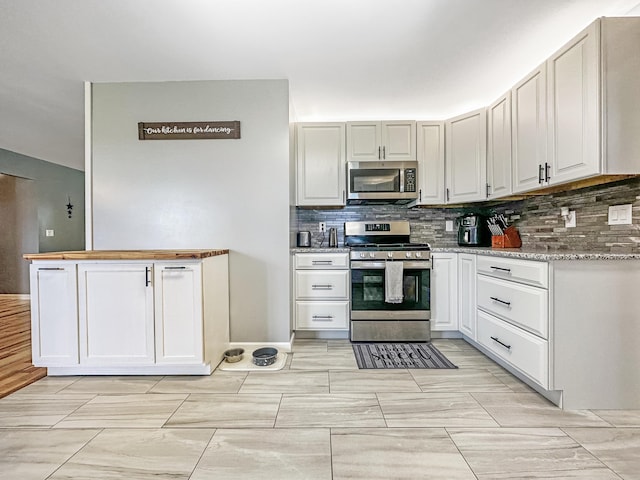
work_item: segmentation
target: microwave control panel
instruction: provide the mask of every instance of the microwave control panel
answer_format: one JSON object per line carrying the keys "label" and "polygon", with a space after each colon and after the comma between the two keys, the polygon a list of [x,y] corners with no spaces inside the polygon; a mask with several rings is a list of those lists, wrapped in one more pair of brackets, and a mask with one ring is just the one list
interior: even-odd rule
{"label": "microwave control panel", "polygon": [[408,168],[404,170],[404,192],[416,192],[416,168]]}

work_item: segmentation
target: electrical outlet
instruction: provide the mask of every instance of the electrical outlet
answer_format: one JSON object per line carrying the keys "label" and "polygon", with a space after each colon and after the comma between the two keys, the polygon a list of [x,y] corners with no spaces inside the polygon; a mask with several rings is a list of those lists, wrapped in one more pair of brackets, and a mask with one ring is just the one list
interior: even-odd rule
{"label": "electrical outlet", "polygon": [[569,211],[567,216],[565,218],[565,228],[572,228],[576,227],[576,212],[574,211]]}
{"label": "electrical outlet", "polygon": [[454,227],[453,222],[452,220],[446,220],[445,223],[445,231],[448,232],[452,232],[454,231]]}
{"label": "electrical outlet", "polygon": [[608,215],[608,225],[619,225],[632,224],[632,204],[625,204],[623,205],[619,205],[609,206]]}
{"label": "electrical outlet", "polygon": [[46,229],[45,234],[46,237],[53,237],[54,235],[54,230],[52,229]]}
{"label": "electrical outlet", "polygon": [[326,231],[326,222],[319,222],[319,232],[321,233],[325,233]]}

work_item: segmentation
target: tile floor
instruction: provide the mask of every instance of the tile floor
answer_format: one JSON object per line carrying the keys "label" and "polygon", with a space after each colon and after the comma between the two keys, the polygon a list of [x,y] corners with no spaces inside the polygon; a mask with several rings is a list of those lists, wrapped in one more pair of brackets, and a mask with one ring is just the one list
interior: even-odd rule
{"label": "tile floor", "polygon": [[0,480],[63,479],[231,479],[440,479],[640,479],[640,411],[561,411],[462,340],[434,340],[438,348],[461,368],[454,370],[358,370],[348,341],[297,340],[284,370],[277,372],[217,372],[207,377],[48,377],[0,400]]}

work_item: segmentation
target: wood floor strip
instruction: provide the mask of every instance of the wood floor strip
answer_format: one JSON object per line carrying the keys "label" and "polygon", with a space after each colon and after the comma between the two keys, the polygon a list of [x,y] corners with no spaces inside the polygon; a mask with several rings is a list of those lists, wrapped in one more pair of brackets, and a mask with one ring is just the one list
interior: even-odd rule
{"label": "wood floor strip", "polygon": [[7,295],[0,295],[0,398],[10,394],[32,383],[46,375],[46,368],[33,367],[31,355],[31,339],[30,306],[28,299]]}

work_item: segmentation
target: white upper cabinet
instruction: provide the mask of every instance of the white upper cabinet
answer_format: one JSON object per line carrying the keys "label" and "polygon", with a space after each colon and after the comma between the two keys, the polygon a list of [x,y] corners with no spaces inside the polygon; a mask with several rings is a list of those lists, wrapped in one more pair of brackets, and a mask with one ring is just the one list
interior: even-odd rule
{"label": "white upper cabinet", "polygon": [[483,108],[454,118],[447,121],[445,133],[446,143],[445,161],[446,181],[445,199],[447,203],[459,203],[486,200],[486,109]]}
{"label": "white upper cabinet", "polygon": [[416,161],[416,121],[388,121],[386,122],[347,122],[347,155],[349,161]]}
{"label": "white upper cabinet", "polygon": [[345,206],[346,170],[345,129],[345,123],[301,123],[296,126],[297,158],[296,206]]}
{"label": "white upper cabinet", "polygon": [[417,122],[417,148],[418,170],[418,196],[417,205],[444,204],[445,200],[444,136],[444,122]]}
{"label": "white upper cabinet", "polygon": [[487,198],[492,199],[506,196],[511,194],[511,150],[512,146],[511,117],[511,92],[508,92],[489,107],[487,111],[488,116],[487,123]]}
{"label": "white upper cabinet", "polygon": [[551,185],[596,175],[600,172],[599,131],[599,34],[599,22],[595,22],[582,32],[555,54],[547,62],[548,124],[548,171],[546,180]]}
{"label": "white upper cabinet", "polygon": [[512,189],[513,193],[523,192],[539,188],[544,181],[545,171],[545,165],[547,161],[546,86],[546,66],[544,63],[512,88],[512,174],[513,178]]}

